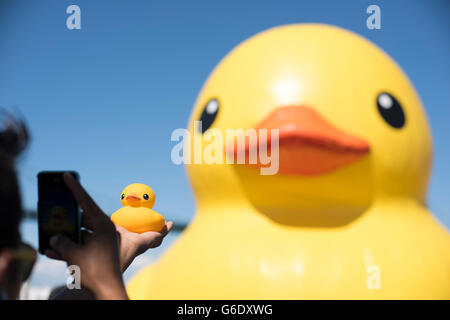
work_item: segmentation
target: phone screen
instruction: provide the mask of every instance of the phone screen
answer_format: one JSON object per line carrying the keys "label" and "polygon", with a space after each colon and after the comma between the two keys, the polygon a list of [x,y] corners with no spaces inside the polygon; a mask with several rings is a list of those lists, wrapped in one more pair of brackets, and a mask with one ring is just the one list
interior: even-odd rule
{"label": "phone screen", "polygon": [[[47,171],[38,173],[38,216],[39,250],[42,254],[46,249],[50,249],[49,239],[54,235],[59,234],[65,235],[75,242],[80,243],[80,214],[78,205],[73,196],[70,190],[65,184],[63,180],[63,172],[53,172]],[[79,175],[75,172],[69,172],[78,180]]]}

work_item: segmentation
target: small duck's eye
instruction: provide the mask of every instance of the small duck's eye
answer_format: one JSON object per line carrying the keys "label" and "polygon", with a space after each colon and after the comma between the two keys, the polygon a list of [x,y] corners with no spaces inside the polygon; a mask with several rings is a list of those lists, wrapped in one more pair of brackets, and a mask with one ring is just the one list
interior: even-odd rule
{"label": "small duck's eye", "polygon": [[123,200],[125,198],[125,194],[122,194],[121,196],[121,200]]}
{"label": "small duck's eye", "polygon": [[406,121],[404,112],[399,102],[391,95],[385,92],[382,93],[377,96],[377,105],[378,111],[385,121],[391,126],[397,129],[399,129],[403,127]]}
{"label": "small duck's eye", "polygon": [[201,115],[200,120],[202,124],[201,129],[201,133],[203,133],[210,128],[214,121],[217,116],[219,109],[219,101],[216,99],[210,99],[205,106]]}
{"label": "small duck's eye", "polygon": [[149,198],[148,194],[144,194],[143,197],[145,200],[148,200]]}

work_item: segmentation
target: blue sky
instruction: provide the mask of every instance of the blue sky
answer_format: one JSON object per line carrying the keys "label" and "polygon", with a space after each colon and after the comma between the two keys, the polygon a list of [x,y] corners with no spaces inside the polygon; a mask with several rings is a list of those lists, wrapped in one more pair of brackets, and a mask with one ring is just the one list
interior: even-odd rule
{"label": "blue sky", "polygon": [[[170,152],[174,144],[169,140],[173,129],[185,127],[196,96],[209,73],[222,57],[241,41],[267,28],[288,23],[319,22],[341,26],[359,33],[379,45],[402,66],[419,92],[430,119],[434,140],[434,165],[428,201],[433,211],[446,226],[450,227],[450,202],[448,197],[450,182],[449,120],[450,84],[449,1],[230,1],[132,1],[42,0],[38,1],[0,0],[0,105],[9,108],[17,106],[25,116],[33,137],[32,145],[19,165],[25,207],[34,209],[37,198],[36,172],[46,169],[74,169],[80,172],[83,184],[106,212],[111,213],[120,207],[119,195],[123,187],[132,182],[144,182],[155,189],[157,199],[155,208],[176,221],[188,222],[194,211],[194,200],[183,167],[174,165],[170,160]],[[80,5],[82,12],[82,30],[69,31],[66,27],[66,8],[71,4]],[[372,3],[381,6],[381,30],[367,30],[365,9]]]}

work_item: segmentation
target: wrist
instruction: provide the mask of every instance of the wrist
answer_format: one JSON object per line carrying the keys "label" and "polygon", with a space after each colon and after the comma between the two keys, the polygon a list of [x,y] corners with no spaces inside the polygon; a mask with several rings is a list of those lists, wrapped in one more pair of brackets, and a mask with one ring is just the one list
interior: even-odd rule
{"label": "wrist", "polygon": [[123,273],[133,261],[138,254],[139,246],[135,245],[133,242],[129,242],[128,245],[121,248],[120,257],[120,262],[121,272]]}
{"label": "wrist", "polygon": [[92,292],[96,300],[128,300],[128,298],[123,280],[121,279],[117,279],[109,281],[96,285]]}

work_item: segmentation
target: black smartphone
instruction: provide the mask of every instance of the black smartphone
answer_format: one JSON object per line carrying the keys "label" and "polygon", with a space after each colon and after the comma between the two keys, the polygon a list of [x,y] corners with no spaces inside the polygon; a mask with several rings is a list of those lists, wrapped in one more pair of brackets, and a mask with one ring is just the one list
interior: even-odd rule
{"label": "black smartphone", "polygon": [[[38,223],[39,245],[39,252],[43,253],[46,249],[50,249],[49,239],[54,235],[58,234],[62,234],[68,237],[76,243],[80,243],[81,233],[81,216],[78,204],[69,188],[64,184],[63,175],[64,171],[43,171],[38,174]],[[73,171],[67,171],[71,174],[79,181],[79,176],[77,172]]]}

